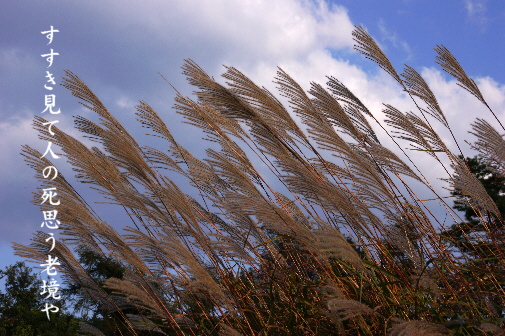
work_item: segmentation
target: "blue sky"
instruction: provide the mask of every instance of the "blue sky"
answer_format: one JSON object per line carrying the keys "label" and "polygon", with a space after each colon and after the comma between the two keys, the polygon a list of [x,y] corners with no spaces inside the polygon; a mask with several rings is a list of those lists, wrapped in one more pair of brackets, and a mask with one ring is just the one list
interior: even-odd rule
{"label": "blue sky", "polygon": [[[192,136],[191,129],[180,125],[181,118],[171,109],[174,92],[156,73],[161,73],[185,95],[192,92],[179,71],[184,59],[191,58],[216,79],[224,71],[222,64],[236,67],[258,83],[276,92],[272,82],[277,66],[282,67],[307,89],[311,80],[324,84],[326,75],[334,76],[346,84],[381,119],[382,103],[388,103],[404,111],[414,109],[394,81],[352,49],[353,43],[351,34],[354,24],[363,25],[378,42],[401,73],[405,62],[421,72],[436,94],[459,140],[469,139],[469,125],[477,116],[490,119],[485,109],[436,66],[434,47],[441,43],[450,49],[469,74],[476,80],[492,108],[505,121],[505,3],[501,1],[463,0],[432,1],[426,0],[350,1],[268,0],[189,0],[181,1],[161,0],[121,2],[112,0],[67,2],[48,0],[42,2],[3,0],[0,16],[0,167],[1,174],[0,269],[18,260],[11,251],[11,242],[27,243],[32,233],[40,228],[41,212],[30,203],[31,195],[38,188],[31,172],[19,154],[21,144],[29,144],[43,152],[45,143],[39,140],[30,125],[34,115],[40,115],[44,107],[46,61],[40,56],[53,48],[58,54],[51,69],[59,81],[65,68],[79,75],[127,127],[135,127],[134,105],[140,100],[148,101],[167,121],[178,139],[190,149],[202,152],[199,137]],[[59,116],[60,127],[72,134],[72,115],[92,116],[62,87],[56,87],[57,104],[62,112]],[[442,169],[422,157],[419,164],[435,177],[442,176]],[[41,32],[52,26],[59,30],[50,47]],[[66,174],[72,174],[64,163],[60,170]],[[144,131],[136,126],[136,135]]]}

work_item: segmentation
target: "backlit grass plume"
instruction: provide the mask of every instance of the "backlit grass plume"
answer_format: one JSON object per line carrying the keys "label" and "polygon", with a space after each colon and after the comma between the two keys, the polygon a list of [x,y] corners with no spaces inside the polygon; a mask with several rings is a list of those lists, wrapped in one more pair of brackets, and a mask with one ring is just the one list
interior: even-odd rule
{"label": "backlit grass plume", "polygon": [[[75,127],[100,146],[90,148],[55,126],[51,135],[44,125],[46,120],[36,116],[34,126],[42,139],[58,145],[76,173],[76,180],[98,190],[110,207],[121,206],[132,220],[119,231],[120,223],[105,223],[62,174],[48,182],[39,172],[51,163],[27,145],[22,152],[44,186],[58,189],[61,238],[52,253],[59,259],[64,280],[79,287],[80,299],[92,303],[104,314],[115,314],[114,322],[123,335],[416,335],[481,334],[504,327],[505,287],[503,218],[494,202],[464,160],[453,154],[429,122],[451,127],[429,86],[413,68],[407,66],[401,77],[365,29],[357,26],[354,32],[358,50],[391,75],[412,98],[419,98],[428,106],[409,113],[385,104],[386,123],[381,123],[345,85],[331,76],[326,86],[313,83],[307,92],[281,68],[274,80],[288,106],[234,67],[226,67],[224,84],[219,84],[190,59],[185,62],[182,72],[197,90],[192,97],[176,95],[174,108],[191,125],[201,130],[213,145],[202,159],[195,156],[176,139],[163,119],[146,101],[136,106],[139,123],[166,143],[158,148],[144,147],[128,132],[78,76],[67,70],[63,85],[99,118],[95,121],[76,116]],[[450,242],[459,237],[441,235],[445,218],[452,218],[454,226],[460,220],[432,185],[440,180],[430,181],[413,162],[418,156],[437,157],[447,155],[454,166],[446,178],[478,215],[483,228],[474,240],[475,248],[471,256]],[[502,136],[480,117],[473,125],[476,149],[503,173],[505,154]],[[97,283],[75,258],[75,250],[85,250],[101,258],[110,258],[121,266],[123,276]],[[437,62],[473,95],[486,105],[484,96],[445,47],[438,46]],[[42,264],[48,253],[45,233],[36,233],[30,246],[14,245],[18,255]],[[390,149],[380,142],[374,129],[383,128],[399,147]],[[448,211],[443,218],[435,217],[431,209],[440,204]],[[422,187],[433,193],[432,201],[418,198]],[[407,145],[417,150],[416,155],[399,156],[401,151]],[[82,333],[99,334],[95,327],[82,325]],[[480,241],[495,247],[492,252],[479,250]],[[183,193],[183,185],[190,185],[195,192]],[[303,125],[293,121],[296,115]]]}

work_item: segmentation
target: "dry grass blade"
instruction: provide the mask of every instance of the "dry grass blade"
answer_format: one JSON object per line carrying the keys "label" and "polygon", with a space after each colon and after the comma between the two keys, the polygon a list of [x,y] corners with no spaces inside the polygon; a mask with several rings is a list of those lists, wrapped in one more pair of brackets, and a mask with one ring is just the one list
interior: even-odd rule
{"label": "dry grass blade", "polygon": [[283,70],[279,67],[274,81],[278,86],[279,90],[283,96],[289,99],[289,103],[292,105],[293,111],[304,119],[313,117],[317,116],[317,114],[311,100],[299,84]]}
{"label": "dry grass blade", "polygon": [[353,266],[356,270],[361,271],[365,270],[362,260],[355,250],[338,230],[330,226],[320,219],[316,217],[318,228],[313,231],[316,238],[315,244],[320,259],[327,262],[329,258],[337,258]]}
{"label": "dry grass blade", "polygon": [[440,325],[433,323],[425,321],[409,321],[398,325],[390,329],[389,328],[388,336],[442,336],[450,334],[450,330]]}
{"label": "dry grass blade", "polygon": [[434,50],[439,54],[436,58],[438,64],[442,66],[443,70],[445,71],[457,79],[458,85],[469,92],[474,96],[488,108],[501,127],[505,132],[505,127],[500,120],[487,103],[474,80],[469,77],[456,59],[449,51],[447,48],[439,44]]}
{"label": "dry grass blade", "polygon": [[435,49],[438,55],[436,57],[436,61],[442,68],[445,71],[457,79],[458,85],[469,92],[483,103],[486,104],[485,100],[480,91],[474,80],[469,77],[456,59],[445,46],[441,45],[437,45]]}
{"label": "dry grass blade", "polygon": [[312,99],[313,103],[321,117],[330,121],[333,125],[338,126],[343,133],[352,136],[358,143],[362,144],[372,142],[379,142],[374,132],[366,120],[357,108],[353,107],[342,107],[339,102],[328,93],[320,84],[312,83],[309,93],[316,98]]}
{"label": "dry grass blade", "polygon": [[[356,230],[363,230],[363,224],[358,224],[355,219],[360,217],[360,210],[365,211],[368,218],[376,217],[365,209],[367,207],[357,206],[353,203],[355,197],[348,191],[330,183],[328,179],[322,176],[306,161],[298,157],[291,155],[291,152],[286,151],[278,139],[269,132],[265,132],[261,128],[257,128],[253,124],[253,133],[258,134],[257,143],[264,148],[265,152],[276,158],[275,162],[285,174],[281,176],[283,182],[289,187],[290,191],[303,195],[307,199],[323,205],[327,210],[339,213],[349,213],[348,220],[356,224]],[[327,120],[323,119],[318,120],[310,118],[307,122],[309,127],[309,131],[317,141],[321,148],[330,150],[335,153],[344,153],[344,156],[349,157],[354,155],[352,148],[338,135]]]}
{"label": "dry grass blade", "polygon": [[79,77],[72,72],[66,69],[65,73],[67,77],[65,77],[62,85],[66,88],[70,90],[74,96],[82,100],[88,104],[80,103],[84,106],[95,112],[101,117],[105,119],[108,119],[112,117],[105,107],[96,96]]}
{"label": "dry grass blade", "polygon": [[93,326],[83,322],[79,322],[79,328],[80,326],[79,332],[93,335],[94,336],[106,336],[101,331]]}
{"label": "dry grass blade", "polygon": [[379,144],[372,143],[367,149],[372,156],[375,161],[382,167],[396,174],[402,174],[413,178],[421,182],[422,181],[417,174],[413,172],[411,168],[405,163],[393,152],[387,148]]}
{"label": "dry grass blade", "polygon": [[296,221],[304,225],[309,228],[312,228],[312,225],[307,217],[302,211],[295,203],[295,201],[291,201],[289,198],[282,194],[278,192],[274,193],[280,204],[291,216]]}
{"label": "dry grass blade", "polygon": [[416,149],[428,152],[431,156],[436,157],[435,152],[448,152],[447,148],[435,131],[419,117],[412,113],[403,113],[397,109],[390,105],[385,104],[386,109],[382,110],[388,118],[384,121],[389,125],[396,129],[393,133],[399,134],[394,137],[406,140],[411,142],[412,147]]}
{"label": "dry grass blade", "polygon": [[[405,229],[396,225],[391,225],[386,228],[386,232],[384,234],[384,241],[392,246],[395,246],[411,260],[416,268],[421,265],[421,257],[419,251],[415,247],[413,243],[409,237]],[[417,271],[413,269],[412,271]]]}
{"label": "dry grass blade", "polygon": [[141,148],[135,140],[109,111],[103,105],[99,99],[93,93],[82,80],[70,71],[66,71],[67,77],[63,78],[63,86],[70,90],[72,94],[87,103],[82,105],[97,113],[101,118],[102,127],[84,118],[76,118],[77,128],[82,131],[91,135],[93,139],[102,143],[117,167],[125,169],[131,177],[148,188],[156,179],[156,175],[146,161],[145,156]]}
{"label": "dry grass blade", "polygon": [[233,328],[228,325],[221,323],[220,326],[221,328],[219,332],[219,336],[242,336],[242,334]]}
{"label": "dry grass blade", "polygon": [[190,60],[186,60],[182,68],[183,69],[183,73],[187,78],[189,83],[197,87],[202,91],[196,92],[197,98],[206,104],[211,106],[220,112],[224,116],[228,118],[236,118],[246,120],[255,120],[257,117],[255,112],[235,95],[222,85],[216,82],[209,76],[194,62]]}
{"label": "dry grass blade", "polygon": [[126,279],[111,278],[105,279],[105,284],[106,288],[111,289],[113,294],[125,296],[126,298],[125,307],[132,306],[138,306],[148,310],[154,315],[160,318],[170,318],[171,314],[166,309],[163,303],[159,300],[160,296],[153,296],[149,288],[145,286],[145,283],[140,283],[132,278],[127,276]]}
{"label": "dry grass blade", "polygon": [[366,139],[370,142],[380,143],[380,142],[375,132],[363,114],[361,109],[353,105],[343,106],[344,111],[347,115],[360,131],[366,135]]}
{"label": "dry grass blade", "polygon": [[[224,304],[228,303],[228,300],[223,292],[223,288],[219,286],[206,269],[202,266],[204,263],[199,256],[195,255],[184,243],[182,240],[173,234],[159,234],[159,238],[156,239],[137,230],[129,228],[126,230],[134,234],[126,235],[126,237],[130,242],[131,246],[135,247],[138,254],[148,264],[158,267],[161,265],[172,265],[173,269],[178,273],[182,285],[186,288],[196,290],[202,290],[211,294],[217,300]],[[157,309],[161,309],[158,303],[153,307]],[[141,285],[137,290],[144,290]],[[147,292],[142,295],[147,295]]]}
{"label": "dry grass blade", "polygon": [[252,258],[254,257],[248,253],[244,247],[244,239],[238,240],[232,238],[221,234],[208,234],[209,237],[215,238],[215,240],[212,240],[210,244],[211,246],[217,254],[222,256],[231,260],[238,261],[243,264],[254,265],[256,264],[256,259]]}
{"label": "dry grass blade", "polygon": [[448,127],[447,121],[441,109],[435,96],[425,81],[419,73],[414,69],[406,64],[404,73],[401,75],[404,79],[404,83],[408,89],[409,93],[422,99],[428,106],[428,113],[439,121],[444,124],[444,126]]}
{"label": "dry grass blade", "polygon": [[135,106],[137,113],[136,113],[139,117],[138,121],[142,124],[143,127],[150,129],[156,133],[161,137],[172,143],[176,142],[166,125],[155,110],[148,104],[144,101],[140,101],[140,105]]}
{"label": "dry grass blade", "polygon": [[495,168],[500,175],[505,177],[505,141],[502,135],[501,135],[485,120],[477,118],[477,121],[472,124],[473,132],[468,132],[476,136],[477,140],[473,145],[473,149],[477,150],[489,163],[493,163]]}
{"label": "dry grass blade", "polygon": [[378,313],[366,305],[354,300],[336,299],[332,299],[327,302],[327,306],[330,312],[330,317],[338,321],[343,321],[354,318],[359,316],[368,315],[378,315]]}
{"label": "dry grass blade", "polygon": [[452,180],[450,181],[454,189],[470,197],[472,203],[480,209],[483,215],[493,214],[499,218],[501,218],[501,214],[492,198],[491,198],[482,184],[469,169],[464,161],[457,157],[453,157],[454,166],[453,167],[455,172]]}
{"label": "dry grass blade", "polygon": [[505,330],[494,324],[486,322],[483,323],[482,322],[478,328],[481,331],[487,334],[488,333],[492,333],[493,335],[500,336],[505,336]]}
{"label": "dry grass blade", "polygon": [[337,79],[333,77],[328,77],[328,81],[327,84],[330,90],[336,97],[336,99],[341,101],[349,105],[353,106],[362,112],[371,117],[373,116],[366,106],[362,103],[360,99],[355,96],[344,84]]}
{"label": "dry grass blade", "polygon": [[394,68],[389,60],[374,40],[362,26],[356,26],[352,34],[354,37],[354,41],[358,43],[355,46],[356,51],[357,50],[367,58],[373,61],[377,64],[397,81],[401,85],[403,86],[402,80]]}
{"label": "dry grass blade", "polygon": [[190,124],[202,129],[210,137],[206,138],[210,141],[218,141],[224,138],[228,139],[229,134],[241,139],[245,134],[237,120],[223,117],[220,113],[211,107],[211,106],[196,102],[179,94],[175,98],[176,105],[174,107],[179,114],[183,115],[186,119],[186,123]]}
{"label": "dry grass blade", "polygon": [[161,333],[159,334],[168,335],[160,329],[154,322],[147,318],[148,317],[132,314],[127,314],[127,317],[132,325],[138,330],[145,330],[150,332]]}
{"label": "dry grass blade", "polygon": [[62,86],[63,86],[71,91],[72,95],[84,101],[79,103],[98,114],[100,117],[101,124],[110,131],[117,136],[120,137],[123,142],[128,143],[132,145],[136,145],[136,141],[124,128],[121,124],[105,107],[99,99],[79,77],[69,70],[65,70],[66,77],[63,77],[63,81]]}
{"label": "dry grass blade", "polygon": [[267,90],[259,87],[245,75],[238,70],[232,67],[227,67],[227,71],[222,76],[228,80],[227,84],[230,86],[230,91],[250,105],[261,117],[264,123],[275,129],[275,133],[288,142],[294,143],[291,137],[287,132],[289,131],[295,135],[303,142],[307,142],[304,134],[298,127],[282,104]]}

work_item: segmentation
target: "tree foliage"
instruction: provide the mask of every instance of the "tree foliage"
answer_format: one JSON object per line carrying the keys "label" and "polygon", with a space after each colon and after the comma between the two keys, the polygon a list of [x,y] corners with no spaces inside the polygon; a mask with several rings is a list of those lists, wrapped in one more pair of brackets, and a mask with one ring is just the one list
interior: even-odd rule
{"label": "tree foliage", "polygon": [[[471,158],[469,157],[465,160],[470,170],[481,183],[486,190],[488,194],[496,204],[502,217],[505,216],[505,177],[501,175],[493,164],[494,163],[487,164],[484,159],[478,156]],[[454,203],[454,208],[464,213],[466,221],[474,223],[479,222],[479,218],[474,209],[465,197],[463,197],[460,190],[454,190],[451,194],[457,197]]]}
{"label": "tree foliage", "polygon": [[[0,292],[0,335],[4,336],[52,336],[77,335],[78,325],[78,321],[69,314],[57,313],[51,313],[49,321],[45,312],[41,311],[45,306],[45,302],[49,302],[56,303],[53,301],[45,300],[43,295],[40,295],[42,283],[38,275],[33,273],[31,269],[22,262],[17,262],[16,264],[9,266],[4,270],[0,270],[0,279],[4,278],[5,284],[5,293]],[[64,301],[58,301],[58,306],[62,308]]]}

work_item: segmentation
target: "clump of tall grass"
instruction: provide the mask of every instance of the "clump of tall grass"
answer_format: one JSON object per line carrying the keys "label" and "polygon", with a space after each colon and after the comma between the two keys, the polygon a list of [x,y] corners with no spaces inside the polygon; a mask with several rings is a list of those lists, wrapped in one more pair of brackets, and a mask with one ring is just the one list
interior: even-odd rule
{"label": "clump of tall grass", "polygon": [[[167,143],[163,149],[141,146],[76,75],[67,70],[63,85],[99,118],[97,122],[78,116],[75,120],[76,128],[103,147],[89,147],[53,125],[50,135],[43,118],[36,116],[34,126],[42,139],[57,144],[76,172],[77,180],[99,190],[105,199],[126,209],[132,223],[120,233],[102,219],[62,175],[53,180],[45,180],[39,172],[51,163],[33,148],[25,146],[22,153],[45,187],[56,187],[62,203],[58,207],[62,236],[51,254],[58,257],[65,280],[79,286],[82,298],[98,304],[102,311],[118,314],[115,322],[128,334],[207,335],[427,335],[503,333],[504,322],[505,287],[503,219],[494,202],[460,156],[451,152],[432,124],[440,123],[452,134],[451,126],[431,89],[419,73],[408,65],[400,75],[369,34],[360,26],[354,32],[357,49],[392,76],[413,101],[417,112],[406,112],[385,104],[385,124],[376,118],[358,98],[338,80],[329,76],[326,88],[313,82],[308,93],[281,68],[274,79],[281,95],[289,101],[290,112],[272,93],[258,86],[236,68],[228,67],[223,75],[227,85],[220,84],[189,59],[183,66],[183,73],[197,90],[192,98],[177,94],[175,109],[186,118],[186,122],[202,130],[219,149],[207,149],[205,160],[193,156],[172,134],[163,120],[149,104],[142,101],[136,107],[139,122]],[[478,215],[483,229],[479,232],[463,232],[475,241],[475,251],[470,255],[455,249],[439,220],[430,212],[437,199],[457,225],[458,217],[440,195],[404,149],[406,143],[441,163],[451,161],[446,180],[463,195]],[[501,134],[482,118],[473,123],[474,148],[504,176],[505,143]],[[103,285],[95,281],[78,262],[72,246],[115,260],[125,269],[122,278],[108,278]],[[437,46],[437,62],[462,86],[490,109],[478,87],[444,46]],[[18,255],[42,263],[47,257],[46,233],[38,232],[30,246],[14,245]],[[373,128],[380,126],[404,154],[407,162],[381,143]],[[435,201],[422,200],[412,188],[413,182],[434,192]],[[195,190],[193,196],[184,193],[178,186],[188,182]],[[478,242],[485,242],[495,248],[480,251]],[[93,327],[83,325],[83,332],[99,333]],[[174,182],[166,171],[182,175]],[[303,122],[303,128],[293,120],[293,113]],[[272,176],[259,173],[267,167]]]}

